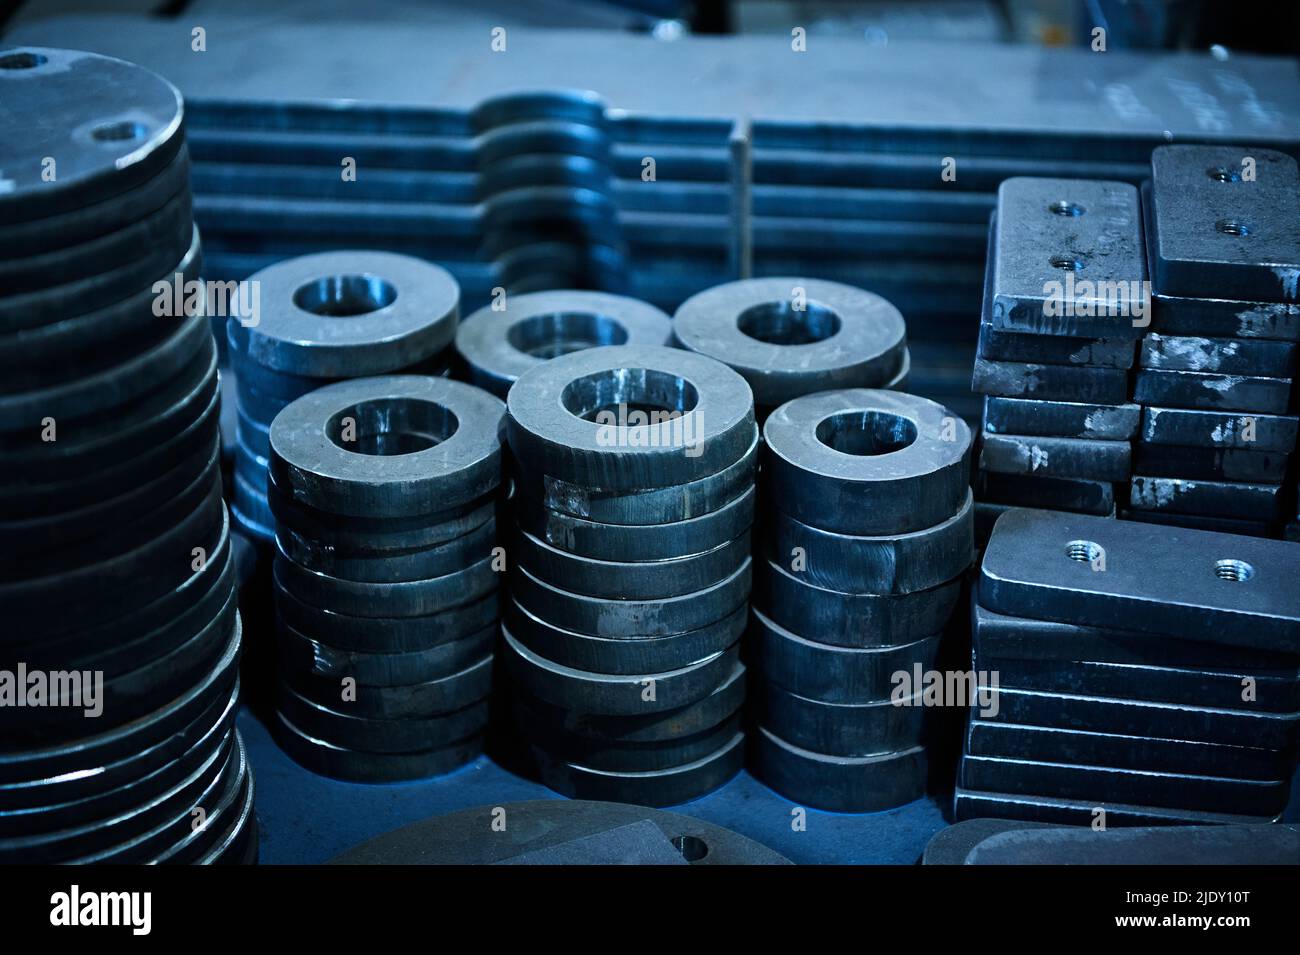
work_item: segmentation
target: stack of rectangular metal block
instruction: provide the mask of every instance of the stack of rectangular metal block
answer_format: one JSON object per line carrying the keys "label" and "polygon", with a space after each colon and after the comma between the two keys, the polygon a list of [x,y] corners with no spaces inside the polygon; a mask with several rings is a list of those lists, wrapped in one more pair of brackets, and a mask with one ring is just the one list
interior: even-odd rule
{"label": "stack of rectangular metal block", "polygon": [[985,816],[1104,826],[1269,821],[1286,807],[1300,729],[1300,591],[1300,549],[1289,543],[1176,527],[1158,527],[1081,515],[1015,509],[1000,517],[984,555],[974,614],[974,667],[982,686],[997,688],[973,701],[954,805],[957,819]]}
{"label": "stack of rectangular metal block", "polygon": [[1151,180],[1144,185],[1148,251],[1153,281],[1151,332],[1144,341],[1134,383],[1133,400],[1143,405],[1141,434],[1134,448],[1134,468],[1128,517],[1273,537],[1286,508],[1288,460],[1296,445],[1297,417],[1289,413],[1300,328],[1300,178],[1294,158],[1275,151],[1247,147],[1164,146],[1153,152]]}

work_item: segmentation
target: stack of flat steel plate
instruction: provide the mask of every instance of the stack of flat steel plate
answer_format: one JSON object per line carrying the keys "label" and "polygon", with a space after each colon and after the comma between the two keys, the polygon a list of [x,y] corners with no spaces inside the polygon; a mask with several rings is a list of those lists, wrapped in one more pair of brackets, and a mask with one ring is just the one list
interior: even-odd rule
{"label": "stack of flat steel plate", "polygon": [[0,139],[4,143],[0,200],[0,417],[0,612],[7,626],[0,647],[0,856],[4,862],[204,862],[253,860],[257,847],[252,778],[235,724],[241,633],[219,463],[217,353],[203,308],[181,97],[174,87],[145,69],[97,55],[26,47],[0,54]]}
{"label": "stack of flat steel plate", "polygon": [[930,400],[889,391],[851,389],[810,394],[780,405],[765,422],[762,477],[765,536],[759,594],[747,642],[760,693],[753,763],[756,774],[780,793],[811,807],[842,811],[875,811],[906,803],[924,794],[928,773],[921,690],[922,674],[935,670],[942,637],[973,556],[973,497],[969,486],[970,430],[954,413]]}
{"label": "stack of flat steel plate", "polygon": [[1142,425],[1135,455],[1128,515],[1133,519],[1276,537],[1295,487],[1284,480],[1297,437],[1293,390],[1300,323],[1300,178],[1294,158],[1274,151],[1251,147],[1205,146],[1162,146],[1152,153],[1151,180],[1144,185],[1148,251],[1153,284],[1151,332],[1143,343],[1132,399],[1142,405]]}
{"label": "stack of flat steel plate", "polygon": [[443,774],[480,754],[487,725],[498,614],[498,580],[505,561],[496,546],[496,513],[501,476],[502,401],[476,387],[438,377],[397,375],[339,381],[297,398],[278,414],[270,429],[269,501],[276,520],[275,599],[278,612],[279,684],[273,730],[282,747],[299,763],[321,774],[361,782],[388,782]]}
{"label": "stack of flat steel plate", "polygon": [[236,384],[236,411],[232,513],[241,530],[255,541],[269,545],[275,533],[267,497],[267,471],[270,427],[277,413],[296,398],[326,384],[348,378],[399,372],[443,374],[449,371],[449,349],[459,318],[459,287],[447,270],[416,258],[384,252],[350,250],[305,256],[270,265],[249,278],[239,296],[257,309],[232,309],[224,328]]}
{"label": "stack of flat steel plate", "polygon": [[1117,488],[1126,489],[1131,469],[1131,439],[1139,424],[1140,409],[1129,401],[1128,373],[1150,316],[1146,313],[1146,269],[1138,191],[1127,183],[1101,181],[1019,178],[1003,181],[990,228],[986,285],[972,389],[985,397],[977,489],[981,502],[981,540],[997,514],[1011,504],[1107,515],[1115,513]]}
{"label": "stack of flat steel plate", "polygon": [[679,347],[712,357],[740,373],[752,387],[759,427],[773,409],[787,401],[817,391],[856,388],[889,388],[906,392],[910,367],[904,320],[895,307],[878,295],[845,284],[798,277],[740,280],[692,295],[678,310],[673,321],[673,342]]}
{"label": "stack of flat steel plate", "polygon": [[1103,826],[1271,821],[1287,806],[1300,728],[1300,548],[1285,542],[1171,526],[1156,526],[1060,512],[1014,509],[1000,516],[984,554],[973,621],[975,668],[996,691],[972,705],[956,797],[957,819],[985,816]]}
{"label": "stack of flat steel plate", "polygon": [[742,377],[711,358],[657,345],[617,345],[571,352],[525,369],[508,392],[506,429],[513,466],[516,531],[511,548],[510,600],[504,609],[501,653],[511,679],[515,721],[543,783],[569,796],[663,806],[698,798],[732,778],[745,761],[741,711],[745,696],[745,670],[739,659],[739,642],[747,621],[758,436],[750,388]]}

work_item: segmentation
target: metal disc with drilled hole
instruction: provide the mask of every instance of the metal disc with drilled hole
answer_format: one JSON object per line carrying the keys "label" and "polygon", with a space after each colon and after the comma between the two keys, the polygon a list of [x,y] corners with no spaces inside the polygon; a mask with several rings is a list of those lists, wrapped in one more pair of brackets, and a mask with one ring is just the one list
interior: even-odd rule
{"label": "metal disc with drilled hole", "polygon": [[621,525],[596,522],[545,508],[526,495],[516,495],[513,500],[516,519],[524,532],[554,548],[589,559],[607,561],[653,561],[706,552],[736,538],[753,525],[756,493],[752,486],[718,509],[684,521],[654,524]]}
{"label": "metal disc with drilled hole", "polygon": [[[3,126],[30,131],[27,135],[11,142],[4,173],[10,184],[0,201],[5,223],[17,223],[67,212],[120,195],[158,176],[183,146],[183,108],[180,93],[161,77],[133,64],[91,53],[21,46],[0,53],[0,101],[4,101]],[[57,163],[52,180],[44,157],[54,157]]]}
{"label": "metal disc with drilled hole", "polygon": [[796,747],[761,727],[754,732],[754,766],[756,775],[778,793],[802,805],[820,809],[843,812],[873,812],[900,806],[920,798],[925,792],[928,768],[925,748],[917,746],[899,751],[852,757],[822,754]]}
{"label": "metal disc with drilled hole", "polygon": [[543,784],[562,794],[577,799],[595,798],[655,807],[675,805],[694,800],[722,786],[739,772],[744,762],[744,734],[738,733],[719,749],[697,760],[669,768],[645,772],[619,772],[596,769],[556,758],[536,747],[532,750]]}
{"label": "metal disc with drilled hole", "polygon": [[816,700],[839,703],[865,703],[889,698],[896,690],[894,676],[899,673],[910,674],[918,664],[923,671],[930,669],[938,652],[939,636],[926,637],[908,644],[862,648],[839,647],[813,642],[783,629],[754,609],[752,636],[753,666],[768,679],[795,693]]}
{"label": "metal disc with drilled hole", "polygon": [[941,405],[924,398],[888,391],[856,389],[808,395],[784,404],[769,416],[764,427],[765,450],[764,465],[770,498],[785,512],[808,525],[842,533],[877,535],[905,533],[938,525],[959,511],[968,496],[971,434],[966,424]]}
{"label": "metal disc with drilled hole", "polygon": [[664,347],[623,345],[572,352],[536,366],[519,377],[507,400],[506,432],[514,458],[527,462],[531,470],[574,484],[625,492],[688,483],[714,474],[741,458],[752,441],[754,422],[752,393],[742,377],[710,358]]}
{"label": "metal disc with drilled hole", "polygon": [[398,753],[374,753],[346,749],[312,737],[288,722],[282,714],[277,715],[271,731],[280,746],[296,763],[317,774],[347,781],[373,783],[407,781],[446,774],[481,755],[483,748],[483,738],[477,737],[462,740],[442,748],[418,752]]}
{"label": "metal disc with drilled hole", "polygon": [[771,621],[792,632],[815,635],[818,642],[847,647],[867,647],[906,644],[941,631],[954,612],[961,589],[961,580],[952,580],[927,590],[892,595],[847,593],[814,586],[797,573],[771,560],[763,560],[758,565],[755,603]]}
{"label": "metal disc with drilled hole", "polygon": [[785,690],[765,680],[756,700],[758,722],[778,737],[800,748],[829,755],[856,757],[906,749],[922,744],[926,709],[922,704],[921,691],[900,701],[889,699],[863,703],[834,703],[811,699]]}
{"label": "metal disc with drilled hole", "polygon": [[965,503],[954,515],[933,527],[900,535],[867,537],[834,533],[810,527],[775,509],[768,520],[769,545],[772,556],[784,559],[797,552],[801,559],[797,577],[817,587],[853,593],[902,594],[930,589],[960,576],[971,564],[973,552],[973,495],[968,493]]}
{"label": "metal disc with drilled hole", "polygon": [[533,614],[512,599],[505,604],[504,617],[512,636],[532,652],[561,666],[607,674],[635,674],[678,669],[725,649],[739,640],[747,625],[748,609],[742,606],[718,621],[696,629],[674,634],[636,638],[602,637],[580,633],[554,626]]}
{"label": "metal disc with drilled hole", "polygon": [[716,286],[692,296],[679,307],[673,319],[673,336],[678,346],[715,359],[736,370],[751,385],[756,405],[770,408],[810,392],[844,388],[881,388],[898,373],[906,338],[904,321],[896,308],[881,296],[847,285],[817,279],[792,277],[747,279]]}
{"label": "metal disc with drilled hole", "polygon": [[701,553],[686,553],[668,559],[617,561],[591,559],[553,547],[522,531],[514,537],[514,557],[538,579],[577,594],[621,600],[650,600],[674,597],[707,589],[735,572],[742,563],[750,559],[750,534],[748,529],[736,537]]}
{"label": "metal disc with drilled hole", "polygon": [[249,277],[260,284],[262,306],[259,324],[246,326],[234,321],[227,325],[241,356],[251,363],[293,375],[313,377],[336,377],[381,374],[405,367],[435,355],[452,342],[459,313],[459,285],[444,268],[413,257],[383,252],[349,250],[304,256],[280,262]]}
{"label": "metal disc with drilled hole", "polygon": [[478,310],[461,323],[456,332],[456,349],[468,369],[469,381],[504,398],[511,385],[524,371],[551,358],[592,347],[608,345],[667,345],[673,330],[668,316],[652,305],[628,297],[591,291],[565,290],[506,296],[503,309],[490,305]]}
{"label": "metal disc with drilled hole", "polygon": [[493,660],[490,653],[453,673],[419,683],[395,686],[354,685],[346,678],[327,677],[305,671],[283,670],[281,676],[285,683],[300,695],[315,703],[361,717],[378,720],[391,720],[428,718],[461,709],[485,698],[490,692]]}
{"label": "metal disc with drilled hole", "polygon": [[500,400],[472,386],[441,378],[417,376],[389,376],[340,382],[312,392],[288,405],[271,425],[272,471],[277,488],[290,498],[324,511],[360,517],[379,516],[398,517],[439,512],[483,497],[501,482],[501,455],[498,431],[504,407]]}
{"label": "metal disc with drilled hole", "polygon": [[531,574],[526,567],[516,565],[510,579],[510,589],[515,599],[532,613],[558,627],[597,636],[633,638],[641,636],[661,636],[700,628],[726,617],[749,598],[752,558],[746,558],[739,568],[726,578],[702,590],[668,598],[643,600],[617,600],[575,594],[550,585]]}
{"label": "metal disc with drilled hole", "polygon": [[739,653],[736,645],[675,670],[632,675],[611,675],[563,667],[534,653],[518,642],[503,624],[503,660],[515,680],[528,692],[554,705],[582,713],[625,716],[676,709],[704,699],[732,673]]}
{"label": "metal disc with drilled hole", "polygon": [[755,426],[743,455],[714,474],[676,486],[625,491],[573,483],[536,471],[526,459],[513,458],[513,472],[518,492],[548,511],[620,527],[663,524],[686,521],[718,510],[753,486],[758,461],[759,433]]}
{"label": "metal disc with drilled hole", "polygon": [[[640,837],[665,841],[672,851],[661,856],[641,846],[637,860],[702,865],[784,865],[788,860],[764,846],[723,827],[690,816],[642,807],[609,802],[546,799],[484,806],[435,817],[403,827],[360,844],[335,857],[329,864],[479,865],[488,864],[625,864],[629,858],[627,841],[616,836],[636,826]],[[493,831],[492,823],[504,813],[505,830]]]}

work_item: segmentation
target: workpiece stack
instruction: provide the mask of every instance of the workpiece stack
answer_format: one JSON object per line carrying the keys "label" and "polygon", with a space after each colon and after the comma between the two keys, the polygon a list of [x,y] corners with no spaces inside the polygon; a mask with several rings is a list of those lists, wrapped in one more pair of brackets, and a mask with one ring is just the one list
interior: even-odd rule
{"label": "workpiece stack", "polygon": [[1268,822],[1287,805],[1300,727],[1300,549],[1289,542],[1045,511],[1013,509],[1000,517],[985,549],[974,610],[974,671],[992,691],[973,701],[955,800],[957,819],[985,816],[1100,826]]}

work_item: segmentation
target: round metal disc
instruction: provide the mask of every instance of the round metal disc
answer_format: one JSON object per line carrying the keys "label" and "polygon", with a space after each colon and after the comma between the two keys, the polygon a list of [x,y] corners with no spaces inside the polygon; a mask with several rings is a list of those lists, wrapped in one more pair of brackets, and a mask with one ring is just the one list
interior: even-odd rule
{"label": "round metal disc", "polygon": [[369,753],[346,749],[312,738],[277,714],[272,733],[281,747],[294,761],[316,774],[349,781],[372,783],[407,781],[445,774],[474,759],[482,753],[483,741],[481,737],[464,740],[442,749],[410,753]]}

